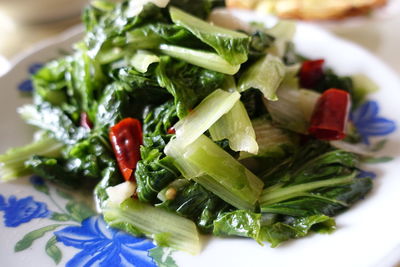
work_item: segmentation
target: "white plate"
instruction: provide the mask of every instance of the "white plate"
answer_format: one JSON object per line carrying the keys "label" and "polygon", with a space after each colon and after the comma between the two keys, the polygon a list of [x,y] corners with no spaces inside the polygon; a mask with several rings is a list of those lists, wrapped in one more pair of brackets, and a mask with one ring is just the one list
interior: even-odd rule
{"label": "white plate", "polygon": [[356,16],[341,20],[337,20],[322,22],[317,22],[331,30],[340,31],[346,29],[356,29],[363,26],[383,23],[394,18],[400,14],[400,0],[388,0],[386,5],[375,10],[374,10],[369,14],[361,16]]}
{"label": "white plate", "polygon": [[[261,246],[251,240],[232,238],[207,240],[201,255],[193,256],[179,252],[172,254],[178,266],[306,266],[339,266],[343,267],[392,266],[399,259],[400,235],[400,214],[398,206],[400,202],[399,156],[400,148],[400,132],[393,133],[383,153],[395,157],[394,161],[384,164],[370,166],[378,174],[373,192],[364,200],[345,213],[337,217],[338,230],[330,235],[314,235],[287,243],[278,248],[271,248],[267,245]],[[30,231],[55,223],[50,218],[49,211],[62,211],[69,200],[59,197],[52,187],[48,193],[45,185],[36,184],[37,191],[26,178],[14,183],[0,185],[0,212],[3,216],[0,220],[0,256],[2,266],[54,266],[54,260],[62,254],[59,265],[77,266],[92,259],[99,265],[106,257],[104,243],[98,245],[99,252],[89,255],[89,249],[81,250],[89,240],[83,240],[81,244],[64,241],[67,237],[71,238],[75,231],[82,230],[94,231],[104,239],[111,240],[111,234],[102,228],[102,223],[91,229],[88,221],[84,226],[74,221],[74,229],[69,228],[63,232],[64,242],[55,243],[59,250],[51,245],[48,250],[53,259],[45,253],[46,241],[52,237],[52,230],[33,242],[29,248],[18,252],[14,252],[14,245]],[[373,79],[382,89],[371,98],[380,103],[382,116],[394,119],[399,126],[400,110],[398,102],[400,98],[400,80],[388,67],[362,48],[338,38],[316,27],[299,23],[295,41],[299,51],[310,58],[325,58],[328,66],[332,67],[341,74],[364,73]],[[8,73],[0,79],[0,119],[1,123],[0,134],[0,152],[11,146],[19,145],[30,142],[32,132],[29,127],[25,126],[15,113],[16,108],[30,100],[20,96],[17,87],[28,78],[28,69],[31,64],[44,62],[56,56],[60,49],[64,50],[77,40],[80,30],[76,29],[60,37],[49,41],[19,58]],[[19,204],[29,209],[18,215],[9,214],[9,226],[14,218],[14,227],[6,227],[6,213]],[[263,19],[251,13],[241,13],[242,18],[250,20]],[[36,215],[31,215],[32,210],[36,210]],[[119,266],[115,261],[110,266]],[[11,194],[15,196],[15,200],[10,199]],[[34,199],[25,199],[30,195]],[[59,226],[59,230],[68,226]],[[132,260],[140,254],[134,254]],[[67,221],[59,224],[69,224]],[[25,218],[26,223],[20,219]],[[26,206],[29,201],[31,206]]]}

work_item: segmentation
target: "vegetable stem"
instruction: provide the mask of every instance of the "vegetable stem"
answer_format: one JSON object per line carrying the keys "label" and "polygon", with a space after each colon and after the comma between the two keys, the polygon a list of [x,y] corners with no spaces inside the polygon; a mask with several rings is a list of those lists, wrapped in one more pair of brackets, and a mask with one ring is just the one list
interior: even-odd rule
{"label": "vegetable stem", "polygon": [[159,50],[163,53],[170,56],[181,60],[200,67],[219,72],[227,74],[232,75],[236,74],[240,69],[240,65],[231,65],[224,59],[218,55],[214,53],[201,51],[172,45],[163,44],[159,46]]}
{"label": "vegetable stem", "polygon": [[262,194],[260,200],[260,205],[263,206],[292,198],[297,196],[301,193],[311,191],[323,187],[328,187],[342,185],[346,184],[351,183],[356,175],[356,172],[354,172],[349,175],[337,178],[320,181],[306,183],[283,188],[276,190],[269,188],[265,189]]}
{"label": "vegetable stem", "polygon": [[33,155],[50,156],[56,156],[60,155],[63,144],[53,139],[48,137],[44,137],[43,139],[21,147],[15,148],[9,150],[4,154],[0,156],[0,179],[4,181],[9,181],[30,173],[29,169],[25,167],[25,162],[30,159]]}

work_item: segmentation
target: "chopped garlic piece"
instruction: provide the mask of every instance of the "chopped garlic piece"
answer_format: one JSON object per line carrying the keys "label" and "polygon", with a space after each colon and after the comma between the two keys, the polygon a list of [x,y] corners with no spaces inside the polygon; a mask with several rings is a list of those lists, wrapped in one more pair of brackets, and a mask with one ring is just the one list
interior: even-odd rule
{"label": "chopped garlic piece", "polygon": [[126,182],[119,184],[115,186],[106,188],[106,191],[109,197],[109,200],[114,203],[120,204],[127,199],[132,196],[133,196],[136,190],[136,183],[130,181],[126,181]]}

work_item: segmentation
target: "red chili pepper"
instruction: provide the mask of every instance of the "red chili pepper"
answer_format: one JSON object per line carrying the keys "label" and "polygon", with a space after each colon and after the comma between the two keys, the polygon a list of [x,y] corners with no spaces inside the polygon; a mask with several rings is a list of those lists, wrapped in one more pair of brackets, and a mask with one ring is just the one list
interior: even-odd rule
{"label": "red chili pepper", "polygon": [[170,135],[176,134],[176,132],[174,128],[175,127],[171,127],[167,130],[167,134],[172,134]]}
{"label": "red chili pepper", "polygon": [[351,103],[350,94],[343,90],[337,89],[331,88],[333,89],[326,90],[319,99],[314,109],[313,114],[311,118],[311,123],[309,129],[309,133],[315,137],[322,140],[339,140],[345,138],[345,127],[348,119]]}
{"label": "red chili pepper", "polygon": [[140,147],[143,143],[142,131],[142,127],[140,121],[136,119],[131,118],[127,118],[122,120],[117,124],[110,129],[109,136],[120,170],[125,180],[134,180],[134,171],[135,171],[137,162],[140,160]]}
{"label": "red chili pepper", "polygon": [[319,59],[321,60],[304,61],[299,72],[300,84],[301,87],[306,88],[314,88],[323,77],[324,73],[323,69],[324,59]]}
{"label": "red chili pepper", "polygon": [[87,113],[86,112],[82,112],[80,116],[80,125],[85,128],[89,130],[93,128],[93,125],[89,118]]}

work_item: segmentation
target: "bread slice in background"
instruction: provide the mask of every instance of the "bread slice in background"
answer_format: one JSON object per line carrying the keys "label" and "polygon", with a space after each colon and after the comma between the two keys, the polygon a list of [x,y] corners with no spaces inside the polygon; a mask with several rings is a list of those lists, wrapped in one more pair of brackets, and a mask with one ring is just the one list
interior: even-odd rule
{"label": "bread slice in background", "polygon": [[226,0],[227,7],[234,8],[254,9],[263,13],[267,13],[276,15],[282,18],[291,19],[314,20],[319,20],[340,19],[352,16],[368,14],[370,12],[374,9],[382,6],[386,4],[388,0]]}

